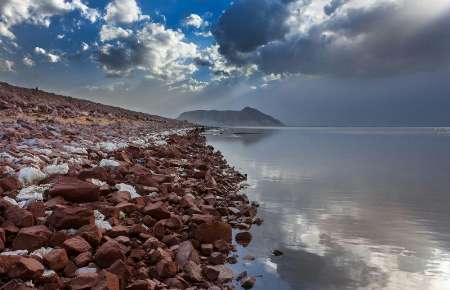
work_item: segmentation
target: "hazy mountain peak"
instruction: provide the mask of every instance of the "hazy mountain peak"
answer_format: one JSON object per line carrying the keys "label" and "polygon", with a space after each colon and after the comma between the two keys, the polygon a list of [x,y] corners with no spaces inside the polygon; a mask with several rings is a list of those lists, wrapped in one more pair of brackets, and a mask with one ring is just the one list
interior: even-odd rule
{"label": "hazy mountain peak", "polygon": [[254,108],[248,106],[239,111],[228,110],[224,111],[212,110],[200,110],[184,112],[178,118],[178,119],[209,126],[228,126],[232,127],[241,126],[285,126],[282,122],[269,115],[265,114]]}

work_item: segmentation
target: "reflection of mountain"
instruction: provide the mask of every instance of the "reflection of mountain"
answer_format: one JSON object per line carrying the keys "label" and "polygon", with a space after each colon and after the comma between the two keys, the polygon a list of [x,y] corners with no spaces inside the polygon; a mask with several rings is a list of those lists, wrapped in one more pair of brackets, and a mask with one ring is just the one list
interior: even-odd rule
{"label": "reflection of mountain", "polygon": [[285,126],[282,122],[253,108],[247,107],[239,111],[233,111],[201,110],[185,112],[178,117],[179,120],[185,120],[194,123],[210,126],[230,127],[243,126]]}
{"label": "reflection of mountain", "polygon": [[225,129],[221,135],[215,136],[210,136],[207,138],[211,141],[217,141],[229,143],[233,143],[236,142],[241,143],[247,146],[252,145],[258,143],[267,138],[271,136],[279,133],[279,130],[264,129],[250,128],[234,128],[232,129]]}

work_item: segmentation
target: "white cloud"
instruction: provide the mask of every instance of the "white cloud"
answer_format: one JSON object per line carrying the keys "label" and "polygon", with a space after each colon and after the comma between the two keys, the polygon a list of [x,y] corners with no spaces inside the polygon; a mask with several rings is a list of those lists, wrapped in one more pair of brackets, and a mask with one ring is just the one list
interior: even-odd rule
{"label": "white cloud", "polygon": [[205,31],[207,32],[201,31],[193,33],[197,36],[206,37],[213,37],[213,35],[211,31]]}
{"label": "white cloud", "polygon": [[149,16],[145,15],[142,15],[141,9],[138,5],[135,0],[114,0],[107,5],[105,9],[106,11],[104,18],[105,21],[111,23],[118,23],[127,24],[132,23],[137,21],[149,19]]}
{"label": "white cloud", "polygon": [[197,92],[201,91],[206,87],[207,87],[209,83],[205,81],[201,81],[191,78],[184,81],[171,86],[170,85],[170,90],[177,90],[183,92]]}
{"label": "white cloud", "polygon": [[86,51],[90,48],[88,44],[84,42],[82,42],[81,47],[81,51]]}
{"label": "white cloud", "polygon": [[15,63],[13,61],[0,59],[0,71],[7,72],[12,72],[16,71],[14,69]]}
{"label": "white cloud", "polygon": [[227,78],[240,76],[244,77],[248,77],[255,73],[258,69],[256,65],[252,64],[239,66],[232,64],[226,60],[226,58],[220,54],[219,49],[219,45],[215,44],[204,49],[201,53],[199,60],[205,65],[209,67],[213,74],[212,79],[214,81],[220,81]]}
{"label": "white cloud", "polygon": [[29,66],[27,67],[31,67],[35,65],[35,63],[33,59],[29,56],[25,56],[22,61],[24,65]]}
{"label": "white cloud", "polygon": [[199,56],[197,46],[193,43],[186,42],[182,32],[164,28],[164,25],[157,23],[149,23],[140,30],[136,32],[135,36],[131,37],[125,41],[113,44],[106,44],[101,47],[99,51],[98,60],[105,72],[110,75],[121,76],[125,76],[136,70],[144,71],[147,78],[161,80],[168,84],[172,84],[186,80],[198,69],[193,60]]}
{"label": "white cloud", "polygon": [[66,36],[63,34],[58,34],[57,37],[57,39],[62,39]]}
{"label": "white cloud", "polygon": [[39,47],[35,47],[34,50],[35,54],[45,56],[51,64],[52,63],[56,63],[60,61],[61,61],[61,57],[58,55],[48,52],[44,49]]}
{"label": "white cloud", "polygon": [[183,24],[186,26],[190,26],[198,29],[199,28],[204,24],[204,21],[199,15],[195,14],[191,14],[183,20]]}
{"label": "white cloud", "polygon": [[15,39],[15,35],[12,33],[11,28],[22,23],[27,23],[49,27],[52,16],[62,15],[74,11],[79,11],[82,16],[92,22],[95,22],[99,15],[96,10],[88,7],[79,0],[66,1],[64,0],[42,0],[38,1],[32,0],[0,0],[0,35],[11,39]]}
{"label": "white cloud", "polygon": [[117,27],[109,25],[103,25],[101,28],[99,36],[100,36],[100,40],[103,42],[121,38],[126,38],[130,37],[133,33],[133,31],[129,29],[124,29],[120,27]]}

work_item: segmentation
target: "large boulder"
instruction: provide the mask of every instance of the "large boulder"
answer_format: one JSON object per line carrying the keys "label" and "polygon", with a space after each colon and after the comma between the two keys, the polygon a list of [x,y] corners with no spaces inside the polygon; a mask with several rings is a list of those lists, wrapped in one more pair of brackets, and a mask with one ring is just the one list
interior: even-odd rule
{"label": "large boulder", "polygon": [[169,211],[168,211],[167,207],[164,203],[159,201],[160,202],[151,203],[151,202],[147,204],[143,210],[144,214],[148,215],[157,220],[167,219],[171,216]]}
{"label": "large boulder", "polygon": [[12,279],[18,278],[21,279],[26,280],[38,278],[42,275],[44,271],[44,267],[41,263],[34,259],[20,256],[0,256],[0,277],[3,275]]}
{"label": "large boulder", "polygon": [[12,245],[14,250],[22,250],[24,249],[29,250],[34,250],[40,248],[46,244],[49,240],[52,234],[50,230],[46,226],[42,225],[35,226],[27,227],[21,229],[18,233],[14,240]]}
{"label": "large boulder", "polygon": [[6,211],[5,215],[5,219],[13,224],[18,227],[28,227],[34,225],[34,218],[31,212],[27,210],[14,206],[10,206]]}
{"label": "large boulder", "polygon": [[56,208],[48,219],[48,224],[52,227],[58,229],[62,229],[79,228],[85,225],[94,224],[95,220],[94,215],[92,210],[86,208],[78,207],[67,207],[61,206]]}
{"label": "large boulder", "polygon": [[109,240],[100,246],[97,250],[94,257],[95,262],[101,267],[104,268],[110,267],[112,264],[118,260],[125,260],[125,256],[121,249],[120,244],[117,242],[113,240]]}
{"label": "large boulder", "polygon": [[175,259],[176,261],[180,266],[180,267],[184,267],[189,261],[194,261],[195,263],[199,263],[199,256],[196,250],[193,246],[191,241],[185,241],[181,243],[180,242]]}
{"label": "large boulder", "polygon": [[61,196],[65,199],[69,201],[82,203],[83,202],[88,202],[97,201],[99,198],[99,187],[89,182],[84,181],[77,178],[64,176],[61,176],[57,178],[55,183],[52,187],[48,192],[49,195],[53,197],[57,196]]}
{"label": "large boulder", "polygon": [[21,186],[20,181],[14,176],[8,176],[1,179],[0,180],[0,188],[1,188],[5,191],[13,191],[18,190]]}
{"label": "large boulder", "polygon": [[63,245],[64,247],[69,253],[78,254],[91,250],[91,246],[85,239],[80,236],[77,236],[64,241]]}
{"label": "large boulder", "polygon": [[43,257],[44,262],[47,267],[55,271],[58,271],[64,269],[68,262],[69,262],[66,250],[64,249],[54,249],[51,251]]}
{"label": "large boulder", "polygon": [[227,223],[219,221],[214,221],[206,223],[200,224],[197,228],[195,232],[195,238],[202,243],[212,243],[217,240],[231,241],[232,237],[232,230],[231,226]]}

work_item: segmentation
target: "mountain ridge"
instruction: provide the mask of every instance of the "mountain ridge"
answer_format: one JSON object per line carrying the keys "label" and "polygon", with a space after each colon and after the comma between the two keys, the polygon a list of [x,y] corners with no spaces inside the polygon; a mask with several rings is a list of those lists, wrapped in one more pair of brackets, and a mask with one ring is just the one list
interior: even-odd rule
{"label": "mountain ridge", "polygon": [[208,126],[228,127],[245,126],[286,126],[281,121],[252,107],[248,106],[239,111],[233,110],[198,110],[183,112],[177,119]]}

